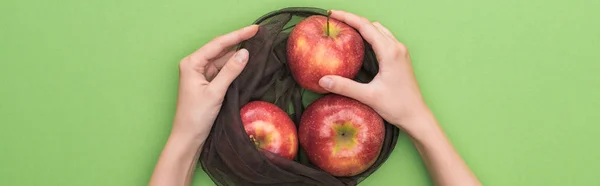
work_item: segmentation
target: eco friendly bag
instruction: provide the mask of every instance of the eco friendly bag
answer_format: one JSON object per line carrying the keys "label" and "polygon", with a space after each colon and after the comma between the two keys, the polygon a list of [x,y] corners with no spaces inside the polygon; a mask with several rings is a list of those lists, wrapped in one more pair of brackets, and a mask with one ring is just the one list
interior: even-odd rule
{"label": "eco friendly bag", "polygon": [[[327,11],[319,8],[293,7],[270,12],[253,22],[260,25],[258,32],[254,37],[242,43],[237,47],[247,49],[250,55],[248,64],[242,73],[230,86],[225,96],[221,110],[201,151],[200,161],[203,169],[217,185],[272,185],[276,186],[289,185],[356,185],[377,170],[387,159],[395,147],[399,133],[398,129],[385,121],[385,137],[379,157],[371,167],[362,173],[351,177],[335,177],[321,170],[310,163],[299,144],[299,154],[294,161],[283,158],[264,150],[256,148],[245,132],[240,117],[240,108],[250,101],[261,100],[270,102],[278,106],[288,113],[297,126],[303,111],[312,101],[320,96],[302,88],[295,82],[286,63],[286,45],[288,36],[294,25],[306,17],[313,15],[320,15],[327,16]],[[378,63],[374,53],[369,44],[365,41],[365,55],[362,67],[355,80],[361,82],[369,82],[378,73]]]}

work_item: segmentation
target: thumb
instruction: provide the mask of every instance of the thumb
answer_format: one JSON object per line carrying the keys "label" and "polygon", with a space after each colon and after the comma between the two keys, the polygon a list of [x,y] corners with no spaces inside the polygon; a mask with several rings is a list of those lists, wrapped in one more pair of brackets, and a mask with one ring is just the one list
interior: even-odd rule
{"label": "thumb", "polygon": [[368,93],[369,89],[366,84],[360,83],[350,79],[339,76],[333,75],[329,75],[322,77],[319,81],[319,85],[328,91],[337,94],[352,98],[364,103],[368,101],[366,98]]}
{"label": "thumb", "polygon": [[226,63],[219,72],[214,79],[210,82],[209,87],[216,89],[219,92],[225,94],[229,86],[237,77],[243,70],[247,63],[249,55],[247,49],[241,49],[235,53]]}

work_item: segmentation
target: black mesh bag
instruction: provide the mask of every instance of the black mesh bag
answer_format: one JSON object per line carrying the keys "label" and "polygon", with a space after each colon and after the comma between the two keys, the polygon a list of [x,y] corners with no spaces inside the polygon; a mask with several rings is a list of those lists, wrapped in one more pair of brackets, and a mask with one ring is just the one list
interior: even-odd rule
{"label": "black mesh bag", "polygon": [[[398,129],[385,121],[385,136],[380,155],[372,166],[362,173],[351,177],[335,177],[310,164],[300,145],[299,153],[294,161],[283,158],[264,150],[256,148],[246,133],[241,122],[240,108],[250,101],[261,100],[270,102],[278,106],[288,113],[298,126],[302,112],[311,101],[321,96],[303,89],[294,80],[286,63],[286,44],[288,36],[294,25],[304,18],[313,15],[322,15],[327,16],[327,11],[322,9],[300,7],[302,8],[287,8],[271,12],[259,18],[255,23],[260,25],[258,32],[254,37],[242,43],[239,47],[248,49],[250,55],[248,64],[242,73],[230,86],[224,99],[222,108],[206,141],[201,152],[200,161],[203,169],[217,185],[272,185],[276,186],[289,185],[356,185],[375,171],[389,156],[395,147],[399,133]],[[365,55],[362,67],[355,80],[361,82],[369,82],[378,73],[378,63],[370,45],[365,42]]]}

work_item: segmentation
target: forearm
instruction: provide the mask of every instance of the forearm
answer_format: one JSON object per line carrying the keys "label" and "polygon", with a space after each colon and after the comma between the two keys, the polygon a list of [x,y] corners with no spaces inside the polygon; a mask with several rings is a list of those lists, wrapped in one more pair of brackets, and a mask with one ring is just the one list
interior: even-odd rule
{"label": "forearm", "polygon": [[425,164],[432,178],[436,185],[451,186],[470,186],[481,185],[475,175],[474,175],[455,149],[437,122],[432,113],[428,111],[424,111],[416,118],[409,122],[415,122],[413,126],[418,126],[420,127],[410,132],[411,137]]}
{"label": "forearm", "polygon": [[200,153],[200,150],[206,138],[199,138],[185,135],[171,134],[160,156],[149,185],[156,186],[170,185],[176,186],[189,185],[194,172],[196,163]]}

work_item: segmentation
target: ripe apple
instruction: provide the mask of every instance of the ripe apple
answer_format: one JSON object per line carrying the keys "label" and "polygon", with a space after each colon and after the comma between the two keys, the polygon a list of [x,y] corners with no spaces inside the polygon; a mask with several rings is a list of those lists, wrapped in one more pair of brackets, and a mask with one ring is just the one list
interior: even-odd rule
{"label": "ripe apple", "polygon": [[385,132],[383,120],[372,108],[360,102],[350,98],[334,94],[329,94],[317,100],[308,106],[301,118],[299,129],[299,136],[300,144],[306,152],[308,159],[315,165],[334,176],[353,176],[362,173],[372,165],[379,156],[383,143]]}
{"label": "ripe apple", "polygon": [[263,101],[252,101],[243,106],[240,111],[241,119],[245,130],[249,137],[256,147],[266,150],[285,158],[292,160],[295,158],[298,149],[297,130],[295,124],[290,118],[282,109],[271,103]]}
{"label": "ripe apple", "polygon": [[344,23],[334,19],[319,15],[315,15],[306,18],[298,23],[289,35],[287,46],[287,53],[288,65],[293,76],[300,86],[317,93],[327,93],[327,91],[318,85],[318,81],[325,75],[337,75],[348,78],[354,78],[357,74],[361,67],[364,55],[364,45],[362,37],[355,29]]}

